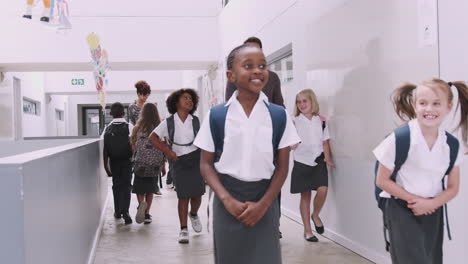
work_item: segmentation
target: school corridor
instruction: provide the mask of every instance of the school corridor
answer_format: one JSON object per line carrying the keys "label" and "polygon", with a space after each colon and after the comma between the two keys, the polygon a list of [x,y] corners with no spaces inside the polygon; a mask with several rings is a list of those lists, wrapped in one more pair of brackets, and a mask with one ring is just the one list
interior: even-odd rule
{"label": "school corridor", "polygon": [[[446,117],[437,126],[462,140],[464,136],[458,120],[467,120],[457,102],[463,92],[454,83],[468,82],[468,0],[390,0],[137,0],[0,0],[0,213],[0,264],[172,264],[214,264],[212,233],[207,230],[208,194],[203,195],[200,213],[203,231],[196,235],[188,221],[190,244],[178,244],[179,230],[186,227],[179,223],[176,192],[163,186],[161,196],[155,197],[151,211],[153,223],[145,225],[136,223],[137,198],[132,192],[130,210],[132,225],[114,217],[112,182],[104,167],[104,141],[101,137],[112,122],[123,124],[126,139],[126,123],[134,125],[142,119],[144,106],[156,107],[144,128],[165,124],[178,104],[186,115],[174,121],[175,127],[185,127],[183,136],[175,140],[174,152],[166,151],[166,156],[198,154],[197,149],[211,148],[208,129],[200,130],[206,142],[195,142],[196,122],[182,123],[193,114],[203,126],[212,107],[227,102],[234,90],[248,87],[256,91],[248,94],[252,100],[261,90],[269,101],[281,106],[281,118],[289,117],[289,143],[295,147],[294,134],[301,134],[303,145],[290,156],[286,179],[281,188],[281,248],[283,264],[308,263],[316,264],[391,263],[391,255],[385,248],[382,213],[375,198],[375,149],[384,138],[404,123],[396,114],[390,98],[396,89],[409,82],[416,84],[435,78],[443,80],[446,94],[453,93],[453,106],[442,115],[426,114],[429,118]],[[272,165],[270,151],[277,145],[279,122],[269,122],[273,112],[264,108],[246,109],[236,104],[226,113],[225,136],[231,133],[226,142],[221,171],[245,182],[261,182],[287,166]],[[452,240],[444,233],[443,256],[445,264],[468,264],[468,179],[468,147],[461,143],[460,181],[458,194],[447,203]],[[300,207],[301,194],[328,185],[327,194],[322,193],[320,216],[326,231],[320,236],[312,229],[320,241],[315,243],[305,241]],[[292,170],[297,152],[308,163],[303,172],[296,170],[302,180],[293,180]],[[308,169],[321,162],[320,179],[310,185]],[[302,116],[313,113],[314,125],[291,121]],[[191,89],[190,98],[186,95],[167,101],[182,88]],[[198,175],[196,185],[187,180],[185,184],[203,191],[203,179]],[[449,163],[449,158],[434,154],[431,159]],[[146,186],[141,180],[138,187],[154,188],[154,176]],[[118,105],[119,115],[110,112],[112,105]],[[131,156],[130,146],[125,140],[125,153]],[[438,182],[429,197],[434,197],[440,186]],[[301,100],[314,106],[299,108]],[[421,167],[436,164],[423,159]],[[313,91],[314,96],[305,97],[304,90]],[[125,170],[130,171],[131,163],[128,157]],[[299,187],[310,188],[305,191],[293,191]],[[405,90],[408,99],[414,90]],[[245,46],[228,55],[246,41]],[[276,222],[264,225],[276,228]]]}
{"label": "school corridor", "polygon": [[[179,228],[177,212],[177,198],[174,190],[164,188],[162,196],[155,196],[151,211],[154,221],[150,224],[138,224],[134,222],[129,225],[125,225],[123,219],[114,219],[113,214],[113,205],[110,188],[102,232],[96,250],[94,264],[126,263],[131,264],[135,263],[194,264],[214,264],[212,234],[207,231],[207,202],[208,196],[204,195],[202,205],[199,212],[203,225],[203,232],[195,233],[189,224],[190,240],[189,244],[181,244],[177,243]],[[281,229],[283,236],[281,243],[283,262],[288,264],[329,263],[364,264],[372,262],[328,239],[324,236],[319,236],[320,243],[307,242],[303,238],[303,229],[301,224],[282,215],[281,222]],[[136,213],[137,203],[133,196],[130,211],[133,220]]]}

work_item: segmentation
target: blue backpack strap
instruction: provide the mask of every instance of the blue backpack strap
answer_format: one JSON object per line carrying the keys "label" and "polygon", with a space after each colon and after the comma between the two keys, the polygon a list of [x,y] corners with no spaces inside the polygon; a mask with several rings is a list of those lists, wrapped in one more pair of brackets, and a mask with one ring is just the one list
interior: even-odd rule
{"label": "blue backpack strap", "polygon": [[453,168],[458,155],[459,149],[459,142],[457,138],[450,134],[451,133],[446,132],[447,141],[446,141],[449,146],[450,150],[450,163],[445,175],[448,175]]}
{"label": "blue backpack strap", "polygon": [[[447,132],[446,133],[447,141],[446,141],[449,146],[450,152],[450,161],[449,166],[442,180],[442,187],[445,192],[445,180],[446,176],[450,173],[453,168],[458,155],[459,149],[459,141],[454,136]],[[447,234],[450,241],[452,238],[451,234],[449,221],[448,216],[448,207],[446,203],[444,206],[445,222],[447,230]]]}
{"label": "blue backpack strap", "polygon": [[194,137],[196,137],[200,129],[200,122],[198,117],[193,115],[192,116],[192,124],[194,133]]}
{"label": "blue backpack strap", "polygon": [[227,113],[229,107],[224,104],[220,104],[211,108],[209,117],[210,127],[211,132],[215,148],[215,157],[214,161],[217,162],[220,158],[223,151],[224,138],[225,132],[225,124]]}
{"label": "blue backpack strap", "polygon": [[286,114],[285,109],[281,106],[271,103],[264,102],[268,109],[272,120],[273,133],[272,140],[274,157],[274,161],[276,161],[276,158],[279,145],[281,139],[284,133],[286,125],[287,118]]}
{"label": "blue backpack strap", "polygon": [[394,131],[395,137],[395,166],[393,171],[391,175],[391,180],[396,181],[397,174],[401,167],[407,159],[410,146],[411,139],[410,138],[410,129],[408,124],[398,128]]}
{"label": "blue backpack strap", "polygon": [[174,141],[175,125],[174,120],[174,115],[172,115],[166,119],[168,131],[169,142],[169,146],[172,150],[172,146]]}

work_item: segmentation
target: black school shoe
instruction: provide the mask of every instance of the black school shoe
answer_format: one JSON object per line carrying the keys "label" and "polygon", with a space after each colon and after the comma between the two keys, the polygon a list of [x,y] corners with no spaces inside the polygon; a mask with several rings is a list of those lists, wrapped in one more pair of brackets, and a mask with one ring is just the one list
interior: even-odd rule
{"label": "black school shoe", "polygon": [[121,219],[122,218],[122,214],[120,213],[116,213],[115,211],[114,216],[114,218],[117,219]]}
{"label": "black school shoe", "polygon": [[133,221],[128,212],[124,212],[126,213],[122,213],[122,216],[126,225],[131,224],[132,224]]}
{"label": "black school shoe", "polygon": [[152,221],[152,216],[149,214],[145,214],[144,224],[150,224]]}
{"label": "black school shoe", "polygon": [[314,222],[315,229],[318,234],[323,234],[324,232],[324,227],[323,223],[320,218],[321,223],[322,222],[322,226],[318,226],[316,225],[314,219],[313,221],[313,217],[311,217],[313,224]]}
{"label": "black school shoe", "polygon": [[319,242],[318,238],[314,235],[315,236],[307,237],[306,236],[304,233],[304,239],[309,242]]}

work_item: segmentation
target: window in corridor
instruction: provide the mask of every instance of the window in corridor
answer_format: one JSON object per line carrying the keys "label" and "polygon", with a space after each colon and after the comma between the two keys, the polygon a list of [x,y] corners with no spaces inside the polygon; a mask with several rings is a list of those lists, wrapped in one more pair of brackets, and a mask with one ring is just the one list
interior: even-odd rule
{"label": "window in corridor", "polygon": [[268,70],[275,72],[278,76],[282,84],[290,82],[294,79],[293,72],[293,64],[292,47],[291,43],[275,52],[267,57],[268,65]]}

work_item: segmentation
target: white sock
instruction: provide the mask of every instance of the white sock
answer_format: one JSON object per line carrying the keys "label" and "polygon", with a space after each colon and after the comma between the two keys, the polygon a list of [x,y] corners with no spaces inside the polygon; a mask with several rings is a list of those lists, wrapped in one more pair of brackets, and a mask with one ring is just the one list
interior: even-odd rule
{"label": "white sock", "polygon": [[50,8],[44,8],[42,15],[42,17],[49,17],[50,15]]}
{"label": "white sock", "polygon": [[26,10],[25,15],[30,15],[31,17],[32,13],[32,6],[31,5],[27,5],[27,6]]}

